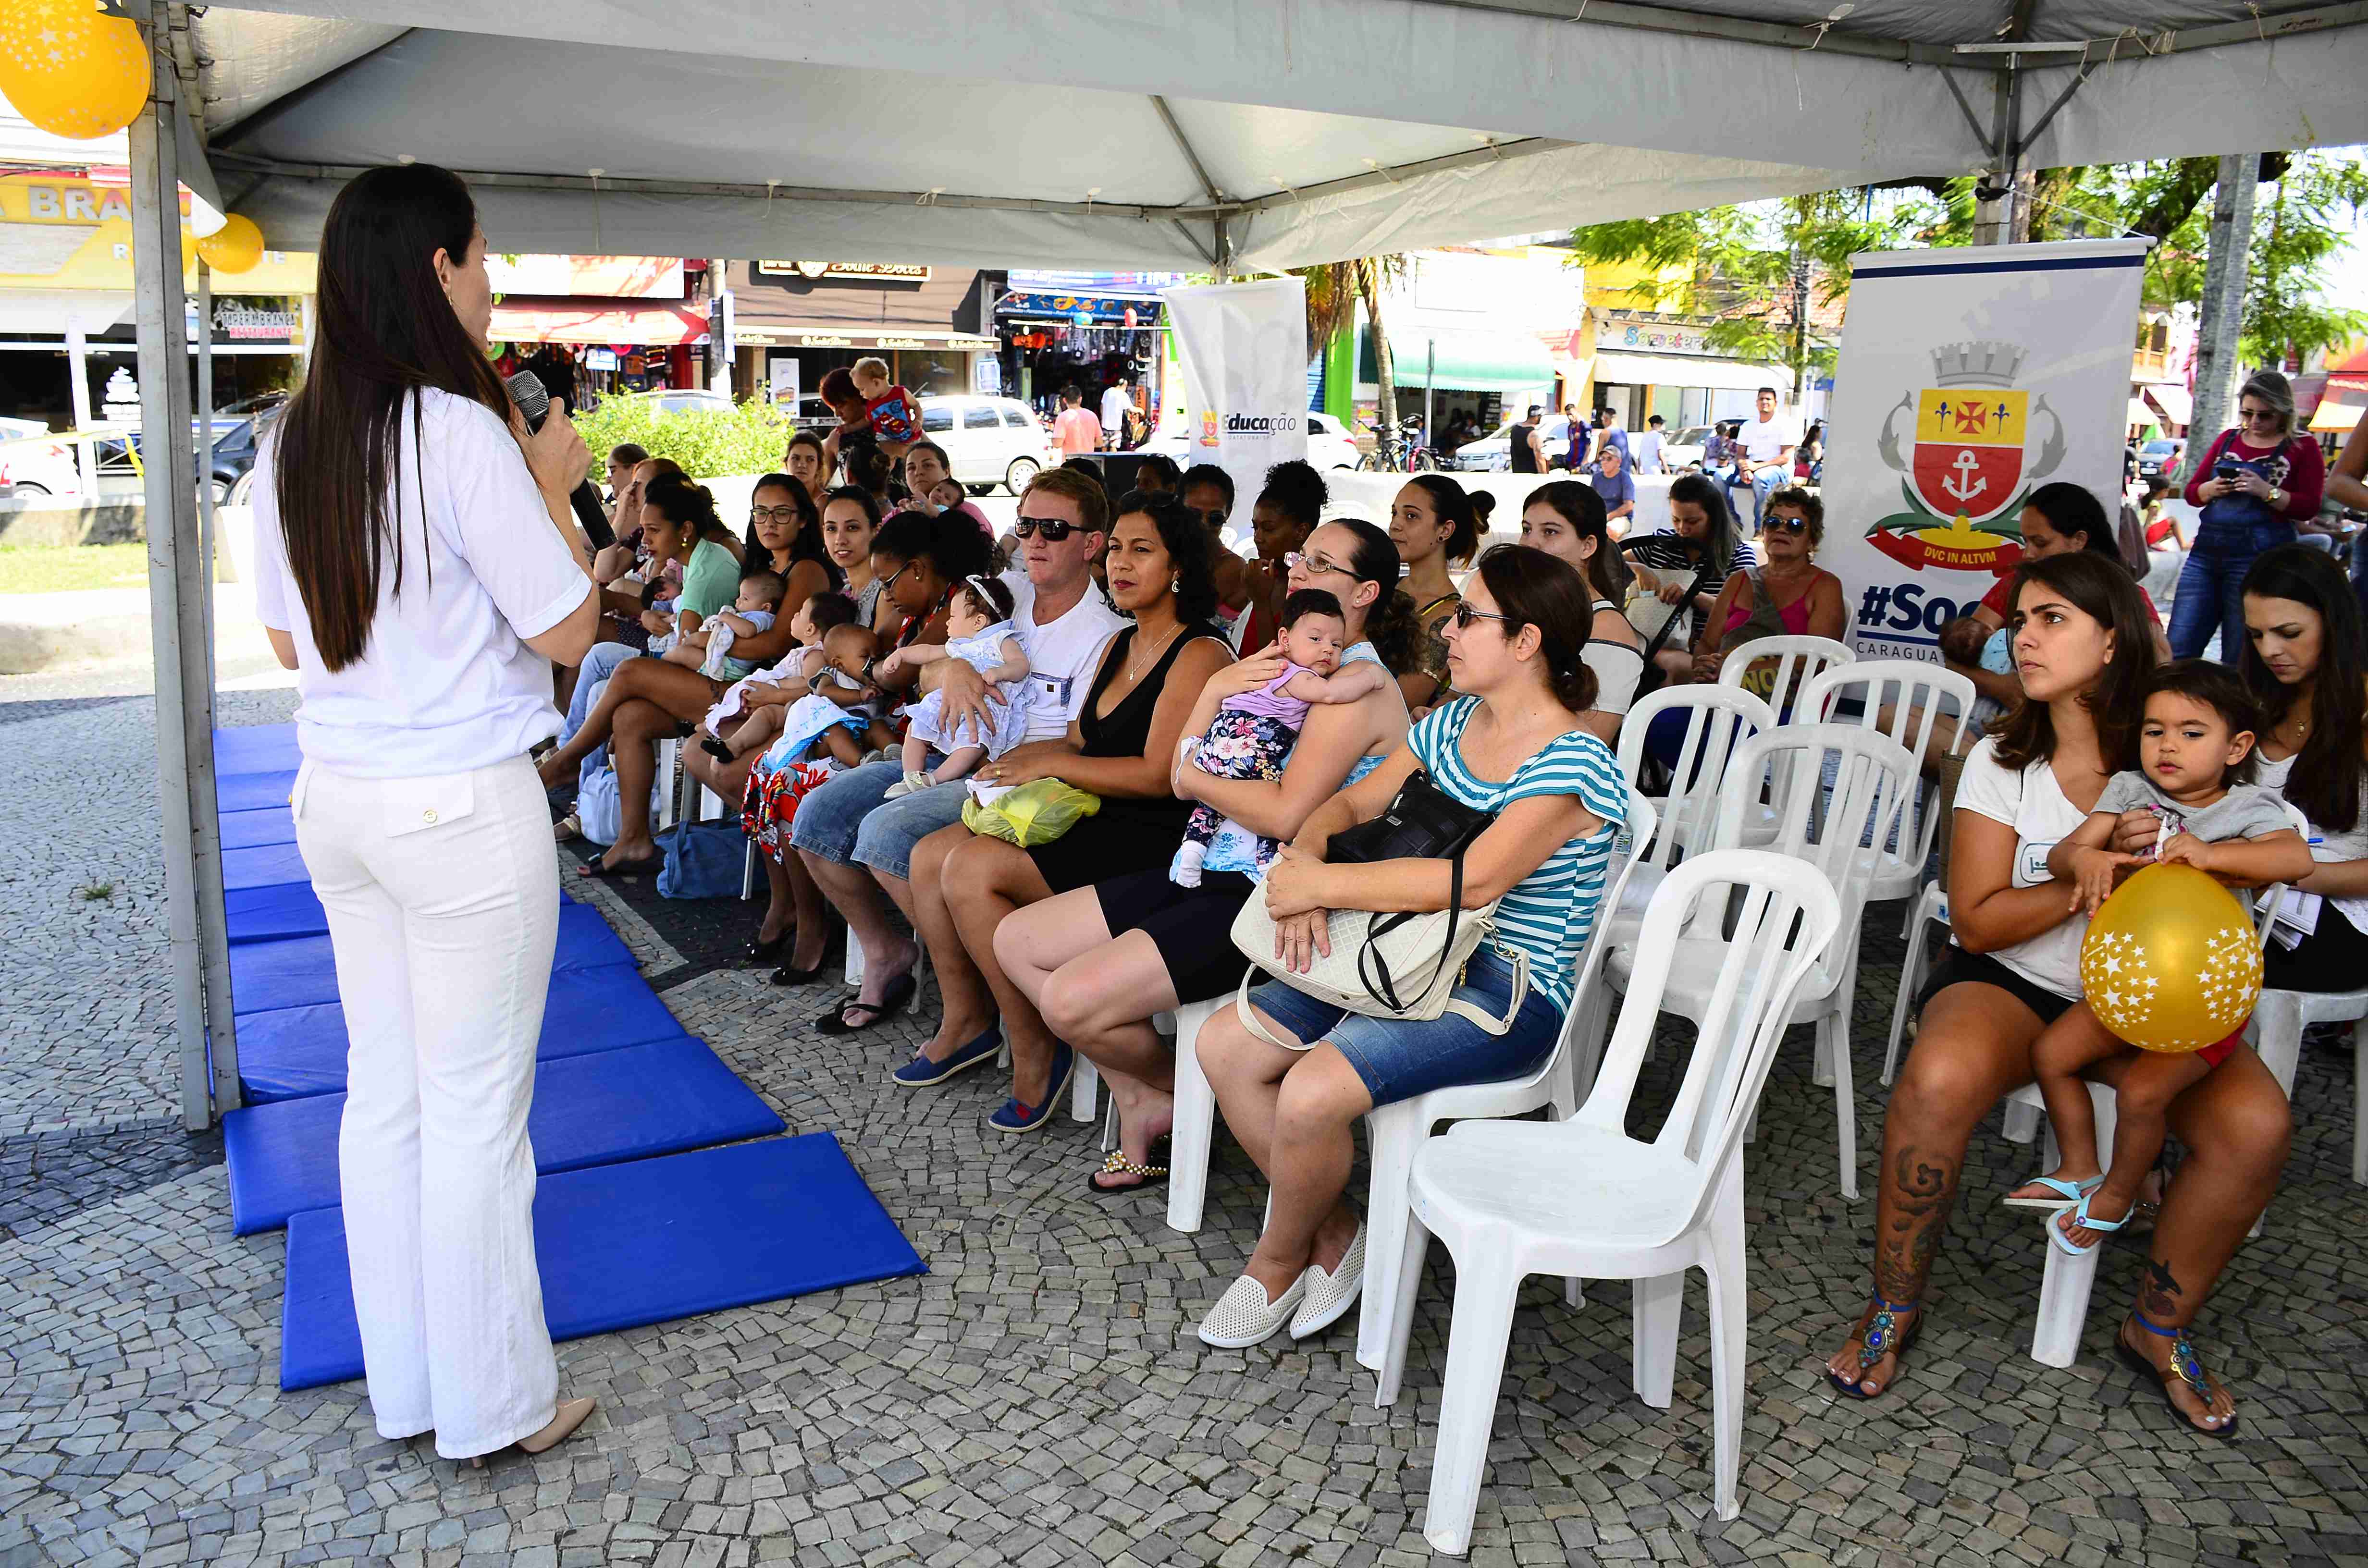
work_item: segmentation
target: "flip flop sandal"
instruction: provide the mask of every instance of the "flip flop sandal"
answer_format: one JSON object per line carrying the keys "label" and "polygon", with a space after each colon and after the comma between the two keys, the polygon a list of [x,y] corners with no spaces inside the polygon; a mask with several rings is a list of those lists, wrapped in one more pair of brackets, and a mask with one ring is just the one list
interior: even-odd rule
{"label": "flip flop sandal", "polygon": [[2060,1198],[2041,1199],[2009,1196],[1999,1200],[2002,1208],[2056,1211],[2075,1206],[2101,1185],[2102,1175],[2081,1182],[2071,1182],[2047,1176],[2034,1176],[2017,1187],[2042,1186],[2060,1194]]}
{"label": "flip flop sandal", "polygon": [[[1139,1164],[1125,1158],[1121,1151],[1109,1152],[1099,1169],[1088,1175],[1087,1187],[1098,1197],[1115,1198],[1165,1185],[1168,1179],[1169,1168],[1159,1165]],[[1106,1186],[1094,1178],[1101,1175],[1127,1175],[1141,1178],[1131,1185],[1115,1187]],[[1165,1135],[1154,1141],[1150,1153],[1156,1156],[1168,1139]]]}
{"label": "flip flop sandal", "polygon": [[554,840],[561,843],[570,842],[581,836],[581,823],[577,815],[571,813],[558,820],[553,825]]}
{"label": "flip flop sandal", "polygon": [[[909,971],[894,981],[879,1003],[873,1004],[852,998],[841,1004],[837,1009],[816,1020],[814,1027],[818,1032],[826,1035],[844,1035],[870,1028],[900,1012],[910,1003],[916,990],[916,983]],[[860,1025],[848,1022],[846,1015],[856,1008],[869,1012],[871,1016]]]}
{"label": "flip flop sandal", "polygon": [[579,878],[610,880],[641,875],[655,875],[663,869],[665,857],[663,853],[650,858],[638,859],[611,867],[597,859],[578,869]]}
{"label": "flip flop sandal", "polygon": [[2169,1375],[2143,1355],[2130,1348],[2117,1332],[2114,1347],[2120,1359],[2144,1380],[2151,1380],[2159,1390],[2177,1424],[2198,1436],[2226,1441],[2235,1440],[2239,1426],[2238,1413],[2232,1411],[2226,1425],[2216,1428],[2201,1426],[2171,1398],[2170,1384],[2172,1378],[2187,1384],[2209,1408],[2210,1392],[2203,1369],[2184,1328],[2163,1328],[2134,1312],[2130,1318],[2151,1334],[2171,1339],[2172,1366]]}
{"label": "flip flop sandal", "polygon": [[[2073,1224],[2105,1234],[2117,1232],[2129,1222],[2131,1216],[2125,1213],[2120,1220],[2108,1221],[2094,1218],[2089,1210],[2093,1193],[2082,1197],[2071,1211]],[[2067,1238],[2064,1225],[2059,1218],[2049,1220],[2047,1227],[2051,1243],[2068,1256],[2084,1257],[2094,1252],[2100,1242],[2092,1242],[2086,1245],[2076,1244]]]}
{"label": "flip flop sandal", "polygon": [[[1861,1402],[1873,1401],[1889,1392],[1904,1371],[1907,1355],[1918,1341],[1924,1322],[1918,1302],[1894,1304],[1878,1296],[1871,1298],[1877,1310],[1862,1332],[1859,1379],[1846,1381],[1827,1369],[1826,1377],[1836,1392]],[[1870,1394],[1858,1386],[1865,1375],[1888,1354],[1896,1360],[1893,1378],[1875,1393]],[[1901,1335],[1897,1328],[1897,1315],[1918,1311],[1916,1321]]]}

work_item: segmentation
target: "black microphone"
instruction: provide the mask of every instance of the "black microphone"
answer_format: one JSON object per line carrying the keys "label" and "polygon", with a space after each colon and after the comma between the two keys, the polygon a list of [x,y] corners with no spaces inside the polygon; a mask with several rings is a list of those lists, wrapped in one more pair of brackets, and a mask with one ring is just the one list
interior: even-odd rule
{"label": "black microphone", "polygon": [[[506,380],[505,386],[524,417],[530,432],[539,431],[551,413],[551,400],[546,387],[532,370],[520,370]],[[588,480],[578,483],[570,498],[574,513],[595,549],[603,549],[616,542],[616,537],[595,488]]]}

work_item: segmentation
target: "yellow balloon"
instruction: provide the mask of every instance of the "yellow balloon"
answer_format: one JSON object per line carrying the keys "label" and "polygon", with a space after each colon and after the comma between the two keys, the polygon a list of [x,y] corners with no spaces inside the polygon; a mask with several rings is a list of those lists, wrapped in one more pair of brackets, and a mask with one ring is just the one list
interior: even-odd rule
{"label": "yellow balloon", "polygon": [[2087,1000],[2100,1021],[2117,1037],[2143,1050],[2180,1054],[2201,1049],[2234,1034],[2249,1017],[2261,986],[2262,965],[2258,936],[2241,903],[2209,875],[2188,865],[2150,865],[2134,874],[2107,899],[2089,925],[2080,953],[2080,972]]}
{"label": "yellow balloon", "polygon": [[260,231],[252,221],[239,214],[231,214],[222,228],[197,240],[197,251],[216,272],[239,273],[251,269],[261,258],[264,244]]}
{"label": "yellow balloon", "polygon": [[132,20],[105,15],[97,0],[0,0],[0,92],[24,119],[52,134],[79,140],[108,136],[125,128],[146,103],[152,86],[149,50]]}

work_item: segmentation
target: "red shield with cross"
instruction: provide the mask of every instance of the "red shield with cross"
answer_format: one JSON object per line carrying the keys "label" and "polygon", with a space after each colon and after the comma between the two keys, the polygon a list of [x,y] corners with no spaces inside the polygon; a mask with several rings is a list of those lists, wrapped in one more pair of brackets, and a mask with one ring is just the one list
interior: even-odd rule
{"label": "red shield with cross", "polygon": [[1910,476],[1918,498],[1938,515],[1976,520],[1997,515],[2015,498],[2023,468],[2028,392],[1958,387],[1926,390],[1919,394],[1917,437]]}

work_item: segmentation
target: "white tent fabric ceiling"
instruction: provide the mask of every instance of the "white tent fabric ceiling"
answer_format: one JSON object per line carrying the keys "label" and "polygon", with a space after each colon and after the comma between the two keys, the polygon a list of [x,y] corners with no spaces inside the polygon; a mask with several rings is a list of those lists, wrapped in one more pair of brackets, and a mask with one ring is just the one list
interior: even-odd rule
{"label": "white tent fabric ceiling", "polygon": [[1862,0],[1826,30],[1827,1],[1735,0],[1685,6],[1542,0],[1083,0],[1065,7],[991,0],[905,0],[886,27],[850,26],[844,8],[813,0],[620,0],[564,7],[529,0],[252,0],[252,9],[208,8],[192,20],[222,195],[283,245],[311,241],[336,189],[355,169],[405,155],[470,173],[495,244],[514,250],[803,256],[831,260],[1206,268],[1223,237],[1237,269],[1276,267],[1893,178],[1985,168],[2007,57],[1980,49],[2020,20],[2021,40],[2089,47],[2017,55],[2025,163],[2043,165],[2368,141],[2368,99],[2355,86],[2368,5],[2143,4],[2121,0]]}

